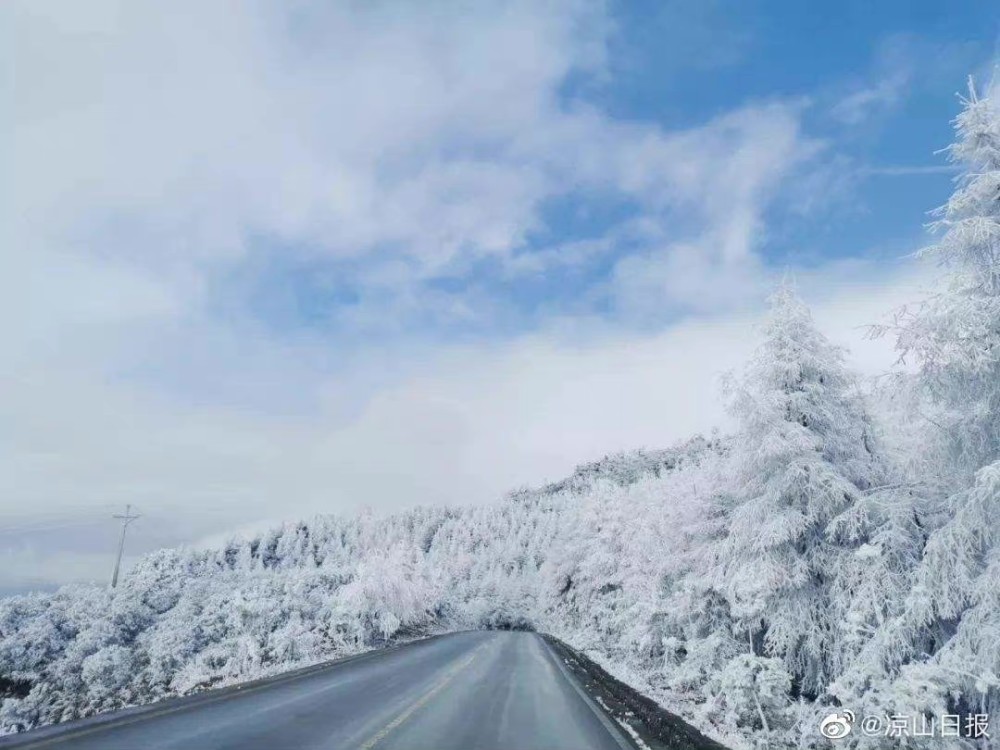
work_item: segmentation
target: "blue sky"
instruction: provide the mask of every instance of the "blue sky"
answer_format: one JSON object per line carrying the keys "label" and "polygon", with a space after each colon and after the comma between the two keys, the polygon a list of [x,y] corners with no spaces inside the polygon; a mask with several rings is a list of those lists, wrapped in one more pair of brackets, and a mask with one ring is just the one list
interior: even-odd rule
{"label": "blue sky", "polygon": [[[867,258],[891,262],[916,249],[928,211],[947,197],[953,175],[938,150],[947,145],[966,74],[986,71],[996,48],[997,14],[986,2],[947,7],[938,3],[846,3],[821,7],[799,3],[636,3],[610,4],[601,65],[568,74],[558,87],[558,105],[570,109],[592,106],[616,121],[654,126],[667,133],[697,127],[738,107],[778,101],[795,108],[804,136],[815,140],[819,153],[780,187],[783,194],[763,209],[766,224],[754,249],[767,266],[814,266],[835,258]],[[244,257],[235,268],[223,267],[214,277],[220,300],[280,331],[304,329],[349,341],[354,335],[416,336],[439,340],[516,335],[540,326],[549,316],[592,314],[612,319],[621,312],[606,284],[618,261],[642,248],[643,240],[620,235],[621,226],[649,209],[622,191],[567,185],[538,201],[532,226],[510,246],[510,255],[525,258],[565,242],[610,242],[612,247],[558,273],[512,275],[495,255],[447,264],[421,278],[422,292],[440,304],[472,294],[484,308],[471,315],[444,314],[434,305],[358,329],[352,313],[358,306],[388,304],[398,290],[365,283],[371,257],[330,262],[272,236],[249,237],[251,278]],[[379,262],[408,264],[407,252],[390,242],[378,250]],[[669,222],[684,234],[684,218],[673,214]],[[671,317],[685,313],[685,305],[667,305]]]}
{"label": "blue sky", "polygon": [[0,6],[0,47],[10,76],[0,86],[3,137],[0,276],[5,376],[1,391],[0,554],[0,588],[103,575],[109,511],[128,501],[142,510],[133,553],[279,519],[368,507],[383,511],[425,502],[487,502],[514,486],[549,480],[607,451],[662,445],[727,423],[715,378],[748,355],[767,290],[790,270],[829,336],[851,348],[854,367],[867,375],[893,367],[892,341],[867,341],[861,328],[923,293],[933,274],[908,257],[926,241],[927,212],[947,199],[953,176],[943,155],[968,74],[988,82],[997,53],[1000,16],[988,3],[598,2],[368,3],[10,0]]}

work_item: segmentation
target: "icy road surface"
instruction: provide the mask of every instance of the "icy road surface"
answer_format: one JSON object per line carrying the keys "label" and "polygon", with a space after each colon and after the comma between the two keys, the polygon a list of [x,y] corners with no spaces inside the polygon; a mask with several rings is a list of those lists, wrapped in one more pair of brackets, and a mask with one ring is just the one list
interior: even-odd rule
{"label": "icy road surface", "polygon": [[0,747],[100,750],[627,750],[634,748],[614,722],[583,691],[542,638],[532,633],[468,632],[444,636],[362,656],[292,677],[280,677],[239,689],[210,693],[57,727],[43,728],[0,743]]}

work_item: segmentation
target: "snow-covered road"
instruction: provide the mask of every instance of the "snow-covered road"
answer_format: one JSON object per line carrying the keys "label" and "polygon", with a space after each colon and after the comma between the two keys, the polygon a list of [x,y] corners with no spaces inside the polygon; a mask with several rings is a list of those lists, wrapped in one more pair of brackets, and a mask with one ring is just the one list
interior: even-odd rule
{"label": "snow-covered road", "polygon": [[277,678],[245,688],[162,703],[137,711],[45,729],[0,742],[0,746],[95,750],[349,750],[627,750],[634,747],[612,720],[590,699],[541,637],[530,633],[468,632],[443,636],[351,659],[293,677]]}

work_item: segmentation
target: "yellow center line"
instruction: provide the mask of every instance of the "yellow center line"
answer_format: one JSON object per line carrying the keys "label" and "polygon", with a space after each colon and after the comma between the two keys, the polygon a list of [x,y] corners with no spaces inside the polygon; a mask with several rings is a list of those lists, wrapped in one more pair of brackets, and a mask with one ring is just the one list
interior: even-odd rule
{"label": "yellow center line", "polygon": [[361,745],[358,750],[371,750],[402,724],[449,684],[459,672],[471,664],[484,646],[480,646],[468,657],[447,672],[444,677],[394,719]]}

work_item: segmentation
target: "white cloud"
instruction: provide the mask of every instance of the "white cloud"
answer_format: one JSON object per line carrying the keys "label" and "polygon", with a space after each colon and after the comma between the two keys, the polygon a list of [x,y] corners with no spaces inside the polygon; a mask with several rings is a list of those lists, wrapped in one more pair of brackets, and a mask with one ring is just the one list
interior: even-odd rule
{"label": "white cloud", "polygon": [[99,250],[166,267],[238,255],[248,232],[267,232],[341,256],[365,253],[382,243],[399,242],[432,267],[460,250],[503,252],[534,222],[534,206],[545,188],[534,164],[512,152],[517,135],[541,130],[558,117],[557,88],[569,71],[591,64],[601,20],[578,3],[512,3],[492,12],[486,5],[459,12],[418,12],[408,4],[334,5],[319,9],[306,4],[100,2],[93,4],[42,2],[4,4],[6,44],[19,70],[7,111],[14,112],[12,170],[19,178],[12,212],[25,234],[63,241],[115,243]]}
{"label": "white cloud", "polygon": [[942,165],[901,165],[875,166],[862,169],[861,173],[866,175],[887,176],[907,176],[937,174],[958,174],[959,168],[953,165],[944,164]]}
{"label": "white cloud", "polygon": [[[577,463],[612,451],[642,446],[657,447],[725,423],[718,391],[718,374],[741,363],[755,344],[758,313],[691,318],[652,335],[608,329],[583,341],[543,332],[506,343],[447,348],[425,356],[418,367],[385,382],[352,413],[344,413],[338,392],[342,378],[328,384],[335,390],[307,416],[268,415],[213,406],[186,409],[152,395],[61,373],[30,382],[6,383],[1,404],[8,432],[18,438],[2,476],[3,517],[10,523],[44,508],[59,518],[91,517],[94,509],[132,502],[147,516],[130,541],[136,549],[195,538],[263,519],[298,518],[318,512],[400,508],[419,503],[478,503],[492,500],[511,487],[559,478]],[[855,366],[868,374],[885,371],[895,359],[890,341],[866,341],[863,325],[880,320],[893,307],[918,295],[924,277],[909,270],[881,277],[869,267],[849,265],[800,276],[800,286],[815,305],[816,318],[835,340],[852,346]],[[57,578],[76,578],[89,568],[63,568]],[[354,375],[360,381],[386,377],[368,369]],[[86,564],[101,570],[100,553]]]}
{"label": "white cloud", "polygon": [[[668,189],[655,190],[654,195],[676,196],[680,211],[700,212],[703,218],[685,238],[683,225],[669,219],[651,229],[645,252],[626,257],[616,265],[611,291],[619,308],[630,318],[660,317],[679,308],[704,312],[742,305],[753,299],[764,272],[757,252],[766,241],[764,214],[793,170],[822,151],[822,144],[801,134],[797,106],[773,104],[737,110],[673,139],[671,153],[662,164],[647,156],[636,160],[649,172],[667,180]],[[806,199],[800,192],[796,200]]]}
{"label": "white cloud", "polygon": [[580,2],[482,4],[459,12],[419,11],[407,4],[312,7],[306,4],[137,3],[107,0],[87,5],[45,1],[4,4],[6,45],[19,71],[6,110],[14,113],[11,173],[19,180],[7,206],[13,245],[117,258],[184,291],[219,260],[241,258],[250,235],[277,237],[299,253],[332,257],[366,256],[391,248],[415,261],[410,274],[433,273],[475,255],[509,256],[538,225],[542,201],[570,190],[609,189],[634,198],[654,215],[670,210],[714,231],[722,258],[746,252],[745,242],[775,176],[787,172],[811,145],[799,136],[794,106],[779,104],[749,107],[687,131],[666,134],[653,126],[619,123],[580,102],[563,102],[560,90],[570,72],[599,69],[610,22],[599,5]]}
{"label": "white cloud", "polygon": [[[611,25],[602,4],[514,2],[453,9],[397,4],[229,3],[23,0],[0,4],[0,53],[17,73],[1,88],[5,152],[0,220],[0,525],[54,517],[70,520],[129,501],[147,514],[137,548],[188,539],[260,519],[370,506],[393,508],[425,502],[483,502],[518,484],[557,478],[578,461],[635,445],[662,445],[719,421],[714,374],[739,362],[750,346],[751,309],[769,275],[758,257],[768,210],[791,177],[823,147],[801,131],[799,102],[754,102],[682,131],[615,119],[591,105],[562,96],[569,75],[583,71],[606,72],[605,41]],[[357,282],[377,291],[345,316],[358,331],[377,331],[383,321],[417,319],[430,307],[450,321],[481,317],[493,301],[431,291],[422,281],[491,256],[507,275],[559,273],[565,268],[631,249],[603,290],[620,320],[550,318],[533,333],[461,347],[364,339],[349,350],[335,339],[270,329],[246,310],[227,308],[217,285],[254,270],[248,247],[257,235],[279,240],[264,250],[322,264],[349,258],[360,265]],[[575,192],[612,195],[638,212],[600,237],[519,254],[525,236],[539,227],[546,201]],[[18,546],[6,559],[22,569],[15,580],[76,576],[69,556],[101,558],[66,533],[60,558]],[[632,325],[662,319],[662,310],[696,314],[667,328]],[[879,282],[872,299],[894,298],[894,286]],[[847,290],[830,297],[848,308],[860,302]]]}
{"label": "white cloud", "polygon": [[834,117],[847,125],[858,125],[871,116],[894,106],[901,98],[910,77],[904,70],[895,70],[869,85],[860,87],[852,91],[837,103],[833,109]]}
{"label": "white cloud", "polygon": [[903,34],[887,37],[878,47],[872,67],[864,80],[856,81],[834,104],[831,111],[834,118],[845,125],[856,126],[899,105],[907,94],[912,83],[917,63],[916,56],[927,49],[921,50],[920,40]]}

